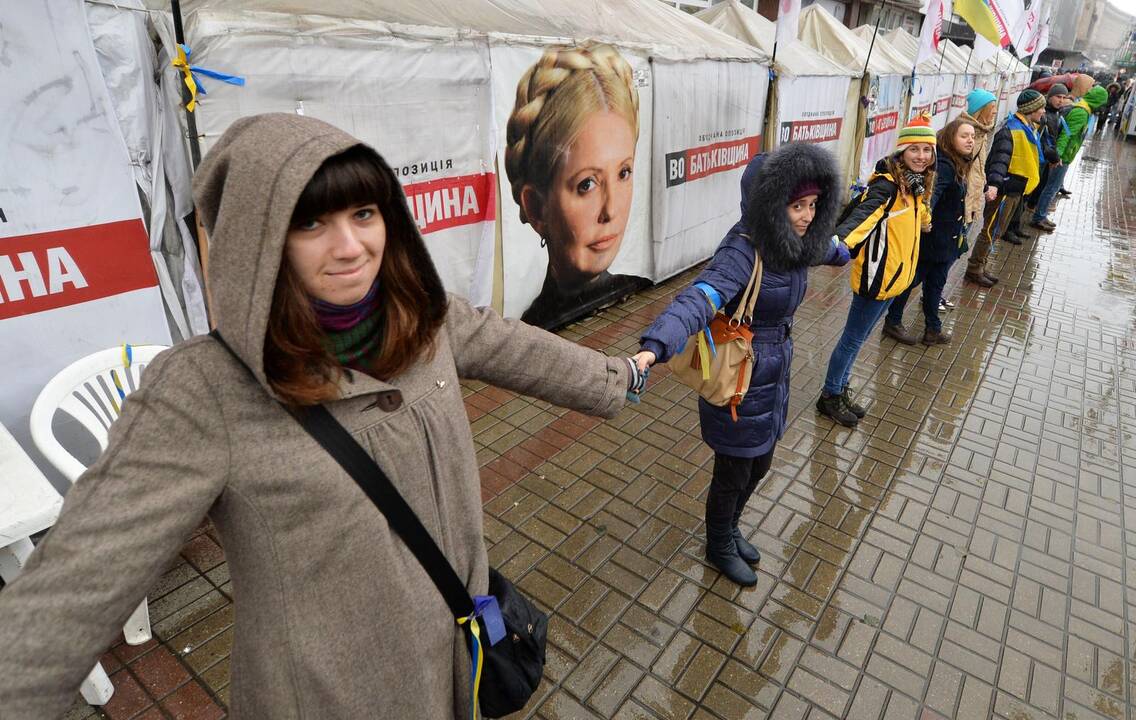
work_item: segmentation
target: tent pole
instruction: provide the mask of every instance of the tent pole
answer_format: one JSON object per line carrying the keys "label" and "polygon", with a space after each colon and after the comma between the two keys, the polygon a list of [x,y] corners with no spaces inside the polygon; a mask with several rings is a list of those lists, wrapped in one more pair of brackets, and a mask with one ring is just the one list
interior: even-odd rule
{"label": "tent pole", "polygon": [[937,74],[941,73],[941,69],[945,55],[946,39],[944,38],[942,42],[942,47],[940,55],[940,60],[938,65]]}
{"label": "tent pole", "polygon": [[969,64],[971,59],[973,55],[974,48],[972,44],[971,50],[968,56],[964,70],[964,74],[967,74],[969,69]]}
{"label": "tent pole", "polygon": [[775,69],[775,62],[777,53],[778,45],[775,37],[769,69],[769,80],[767,89],[764,126],[765,134],[765,141],[763,144],[767,150],[772,151],[775,141],[773,133],[777,131],[777,128],[771,128],[771,124],[775,117],[773,111],[774,88],[777,75]]}
{"label": "tent pole", "polygon": [[[873,36],[872,40],[870,44],[868,53],[865,60],[865,65],[863,71],[863,75],[867,75],[871,55],[874,48],[875,41],[879,32],[880,18],[878,15],[877,20],[875,24]],[[914,73],[914,67],[913,69],[913,75]]]}
{"label": "tent pole", "polygon": [[[186,115],[187,137],[189,144],[193,171],[197,168],[201,161],[201,154],[197,129],[194,114],[186,107]],[[171,0],[171,9],[173,17],[175,42],[181,46],[185,43],[180,0]],[[184,106],[188,104],[192,98],[188,87],[182,82],[181,91]]]}

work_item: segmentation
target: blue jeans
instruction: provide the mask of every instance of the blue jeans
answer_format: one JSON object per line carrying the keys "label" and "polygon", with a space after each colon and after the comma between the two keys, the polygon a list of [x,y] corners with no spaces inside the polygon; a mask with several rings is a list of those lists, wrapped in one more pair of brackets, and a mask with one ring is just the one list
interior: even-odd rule
{"label": "blue jeans", "polygon": [[892,303],[892,299],[875,300],[854,293],[843,333],[834,349],[830,358],[823,391],[828,395],[839,395],[848,384],[852,367],[861,348],[874,327]]}
{"label": "blue jeans", "polygon": [[887,312],[887,322],[894,325],[902,322],[903,312],[912,290],[918,284],[923,283],[922,304],[926,330],[936,332],[941,330],[942,324],[939,315],[939,304],[949,271],[955,260],[938,262],[920,262],[917,267],[914,281],[907,291],[895,298]]}
{"label": "blue jeans", "polygon": [[1049,168],[1048,180],[1040,194],[1033,217],[1033,222],[1039,222],[1047,217],[1050,205],[1057,193],[1062,187],[1069,165],[1062,164],[1057,166]]}

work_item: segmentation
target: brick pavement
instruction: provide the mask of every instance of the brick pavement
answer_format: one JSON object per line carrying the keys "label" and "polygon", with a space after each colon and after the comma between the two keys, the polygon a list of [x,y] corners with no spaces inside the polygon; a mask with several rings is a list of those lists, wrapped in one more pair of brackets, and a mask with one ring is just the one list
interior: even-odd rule
{"label": "brick pavement", "polygon": [[[606,423],[476,383],[464,385],[480,461],[489,559],[552,614],[546,679],[523,717],[557,720],[572,718],[1006,718],[1136,718],[1131,692],[1136,654],[1136,439],[1136,145],[1096,139],[1066,182],[1076,193],[1057,207],[1058,232],[1016,248],[1000,246],[992,264],[1004,281],[990,291],[959,285],[963,264],[956,265],[946,293],[959,303],[944,323],[955,343],[928,349],[873,338],[865,347],[852,378],[870,412],[856,431],[837,427],[812,410],[830,348],[842,327],[850,291],[843,270],[818,268],[796,322],[790,426],[776,453],[772,472],[751,502],[742,525],[763,552],[757,588],[743,591],[722,579],[703,562],[702,506],[713,457],[698,437],[695,398],[660,369],[643,403]],[[135,649],[120,644],[103,658],[118,690],[104,713],[78,703],[67,717],[216,718],[224,716],[233,618],[226,565],[215,534],[202,527],[149,598],[157,641]],[[693,275],[688,273],[563,331],[566,337],[617,355],[634,352],[639,331]],[[910,303],[907,320],[918,330],[918,303]]]}

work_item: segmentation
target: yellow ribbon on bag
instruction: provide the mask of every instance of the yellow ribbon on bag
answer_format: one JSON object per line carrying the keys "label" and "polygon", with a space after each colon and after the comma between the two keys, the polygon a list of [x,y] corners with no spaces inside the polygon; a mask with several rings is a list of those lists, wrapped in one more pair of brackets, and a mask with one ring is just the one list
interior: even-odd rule
{"label": "yellow ribbon on bag", "polygon": [[472,703],[471,716],[472,720],[477,720],[479,713],[479,691],[483,661],[483,652],[480,634],[480,628],[475,615],[471,614],[470,616],[455,619],[460,626],[468,622],[471,634],[471,642],[473,646],[471,676],[471,699]]}

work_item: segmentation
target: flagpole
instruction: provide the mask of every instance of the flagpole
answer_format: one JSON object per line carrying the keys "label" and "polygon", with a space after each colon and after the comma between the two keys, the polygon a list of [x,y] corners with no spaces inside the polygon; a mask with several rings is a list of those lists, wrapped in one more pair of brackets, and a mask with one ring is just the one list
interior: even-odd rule
{"label": "flagpole", "polygon": [[968,74],[969,64],[973,56],[974,48],[972,44],[971,49],[966,62],[966,64],[964,67],[964,74]]}
{"label": "flagpole", "polygon": [[945,55],[946,42],[946,38],[943,38],[942,43],[942,47],[940,55],[940,59],[937,70],[937,74],[941,73],[942,66]]}

